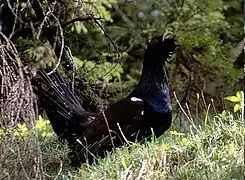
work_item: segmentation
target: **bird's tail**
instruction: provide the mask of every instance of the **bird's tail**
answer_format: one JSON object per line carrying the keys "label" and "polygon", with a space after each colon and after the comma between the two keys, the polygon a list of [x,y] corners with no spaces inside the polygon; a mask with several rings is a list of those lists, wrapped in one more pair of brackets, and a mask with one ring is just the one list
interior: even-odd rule
{"label": "bird's tail", "polygon": [[[57,70],[49,74],[50,70],[48,69],[40,69],[37,73],[37,77],[34,81],[35,91],[38,96],[40,104],[40,108],[42,108],[46,113],[52,125],[54,130],[58,136],[62,135],[65,132],[72,128],[73,125],[79,127],[79,128],[86,127],[88,123],[89,119],[88,114],[82,107],[78,101]],[[79,130],[82,131],[82,129]]]}

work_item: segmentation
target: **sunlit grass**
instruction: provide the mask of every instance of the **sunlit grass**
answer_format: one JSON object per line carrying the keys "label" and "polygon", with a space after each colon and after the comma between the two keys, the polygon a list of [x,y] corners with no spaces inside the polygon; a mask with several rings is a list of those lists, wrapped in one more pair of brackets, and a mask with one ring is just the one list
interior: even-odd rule
{"label": "sunlit grass", "polygon": [[140,145],[136,143],[131,146],[117,149],[115,153],[109,155],[105,158],[100,160],[97,164],[82,166],[79,172],[73,179],[160,179],[215,179],[243,179],[243,172],[244,154],[243,150],[244,148],[243,139],[245,131],[242,121],[229,118],[224,121],[224,119],[214,118],[210,126],[205,127],[201,133],[195,133],[191,131],[185,133],[179,133],[175,131],[170,131],[157,140]]}
{"label": "sunlit grass", "polygon": [[34,131],[29,132],[23,124],[18,126],[16,130],[5,132],[1,129],[0,138],[1,162],[0,169],[1,173],[0,178],[7,178],[11,179],[33,177],[37,174],[36,170],[33,166],[38,164],[40,176],[46,179],[73,179],[77,180],[84,179],[126,179],[157,179],[162,180],[166,179],[203,180],[231,179],[238,180],[243,179],[244,171],[244,139],[245,131],[242,112],[243,108],[235,112],[224,111],[219,114],[211,115],[208,113],[201,115],[197,118],[191,117],[185,118],[185,128],[182,132],[178,132],[179,127],[176,125],[178,120],[174,119],[173,126],[164,135],[157,139],[153,137],[151,141],[142,143],[133,143],[130,145],[115,149],[114,152],[109,153],[105,158],[99,159],[91,165],[84,163],[79,170],[75,170],[70,167],[70,163],[68,157],[69,150],[67,146],[58,142],[49,122],[40,117]]}

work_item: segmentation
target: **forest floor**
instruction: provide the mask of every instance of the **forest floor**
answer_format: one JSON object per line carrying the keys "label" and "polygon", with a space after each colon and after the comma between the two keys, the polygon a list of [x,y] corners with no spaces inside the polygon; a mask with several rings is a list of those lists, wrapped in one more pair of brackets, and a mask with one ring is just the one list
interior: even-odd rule
{"label": "forest floor", "polygon": [[128,147],[118,148],[114,153],[109,155],[105,158],[100,160],[97,164],[81,167],[80,172],[76,174],[75,179],[126,179],[138,179],[136,180],[145,179],[164,180],[162,179],[185,180],[215,180],[219,179],[228,180],[242,180],[244,177],[243,167],[244,169],[244,139],[245,131],[242,120],[235,120],[229,115],[224,118],[218,117],[211,119],[206,119],[206,125],[198,128],[198,130],[191,126],[188,132],[184,133],[179,133],[174,130],[170,130],[160,138],[146,143],[142,145],[135,143]]}
{"label": "forest floor", "polygon": [[[114,152],[108,154],[105,158],[99,160],[91,165],[84,163],[78,171],[73,170],[69,165],[67,146],[57,142],[57,138],[52,131],[49,121],[39,118],[36,131],[38,136],[33,136],[27,133],[27,129],[23,126],[20,126],[19,134],[25,138],[18,138],[16,131],[11,139],[10,136],[0,132],[0,148],[1,154],[0,158],[1,162],[0,169],[1,173],[0,178],[17,179],[28,179],[27,177],[39,176],[45,179],[82,179],[87,180],[91,179],[95,180],[104,179],[118,179],[123,180],[134,179],[138,180],[143,179],[165,180],[163,179],[184,180],[207,180],[241,180],[244,176],[244,139],[245,131],[244,124],[241,113],[235,113],[224,112],[213,117],[206,115],[202,118],[199,117],[198,122],[203,122],[196,125],[197,119],[190,118],[183,133],[178,132],[176,126],[173,125],[170,130],[158,139],[152,138],[151,141],[143,143],[133,143],[127,146],[115,149]],[[33,167],[33,163],[32,159],[38,159],[37,154],[39,158],[38,161],[42,170],[38,173],[42,174],[38,176]],[[172,123],[177,125],[177,119]]]}

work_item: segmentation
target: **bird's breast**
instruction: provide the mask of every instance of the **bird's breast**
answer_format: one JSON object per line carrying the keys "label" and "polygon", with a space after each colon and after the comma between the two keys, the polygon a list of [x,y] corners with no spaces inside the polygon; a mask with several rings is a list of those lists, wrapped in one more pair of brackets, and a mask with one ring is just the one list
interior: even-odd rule
{"label": "bird's breast", "polygon": [[166,83],[163,84],[157,84],[151,85],[148,89],[144,94],[142,98],[145,103],[151,107],[151,109],[157,112],[166,113],[171,113],[172,111],[171,99],[169,89]]}

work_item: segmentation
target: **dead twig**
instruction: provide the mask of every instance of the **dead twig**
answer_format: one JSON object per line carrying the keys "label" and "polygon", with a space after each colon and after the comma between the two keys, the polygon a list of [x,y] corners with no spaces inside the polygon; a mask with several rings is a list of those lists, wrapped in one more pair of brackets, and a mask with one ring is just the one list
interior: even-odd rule
{"label": "dead twig", "polygon": [[69,21],[62,24],[61,25],[62,28],[64,29],[71,24],[75,23],[76,22],[81,22],[93,20],[103,20],[104,18],[97,17],[99,18],[93,17],[94,18],[90,17],[82,18],[80,17],[76,17],[78,18],[75,18]]}

